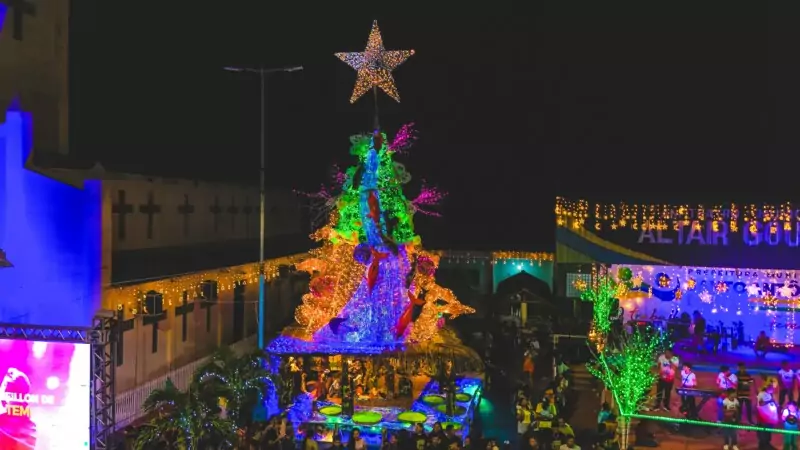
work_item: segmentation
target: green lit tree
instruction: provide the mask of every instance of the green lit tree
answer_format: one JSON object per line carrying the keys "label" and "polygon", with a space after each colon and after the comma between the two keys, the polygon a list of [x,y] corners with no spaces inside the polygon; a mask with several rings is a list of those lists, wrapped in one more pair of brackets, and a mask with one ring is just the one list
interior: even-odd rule
{"label": "green lit tree", "polygon": [[231,448],[237,441],[236,425],[231,421],[220,416],[216,398],[196,388],[181,392],[169,379],[164,389],[153,390],[145,401],[142,409],[154,418],[139,429],[134,449],[141,450],[157,445],[165,444],[170,448],[185,450],[199,450],[207,448]]}
{"label": "green lit tree", "polygon": [[663,344],[663,337],[659,332],[647,333],[636,329],[633,333],[615,337],[615,345],[610,345],[600,348],[595,352],[593,360],[587,365],[588,370],[596,377],[601,380],[612,395],[619,413],[619,424],[622,432],[621,448],[627,448],[630,434],[630,416],[636,413],[649,398],[648,394],[657,378],[652,366]]}
{"label": "green lit tree", "polygon": [[618,299],[627,292],[626,284],[617,281],[608,273],[607,269],[601,267],[599,270],[595,268],[592,272],[592,276],[589,284],[582,280],[576,281],[575,287],[581,292],[580,299],[593,305],[593,316],[591,332],[591,341],[601,349],[604,345],[609,333],[612,328],[612,316],[616,313],[619,303]]}

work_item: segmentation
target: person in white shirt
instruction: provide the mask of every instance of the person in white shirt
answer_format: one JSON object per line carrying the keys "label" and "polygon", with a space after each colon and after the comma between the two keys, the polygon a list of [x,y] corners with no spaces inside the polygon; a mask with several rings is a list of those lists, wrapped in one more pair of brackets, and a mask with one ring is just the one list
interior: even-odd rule
{"label": "person in white shirt", "polygon": [[665,411],[669,411],[672,390],[675,382],[675,376],[680,364],[678,357],[674,355],[672,349],[667,348],[663,354],[659,356],[657,361],[659,368],[659,378],[657,386],[656,403],[655,407],[663,409]]}
{"label": "person in white shirt", "polygon": [[[723,401],[723,417],[724,423],[730,424],[734,424],[738,423],[740,405],[736,393],[736,389],[728,389],[726,398]],[[724,439],[724,450],[739,450],[737,445],[738,443],[737,429],[733,428],[723,427],[722,431]]]}
{"label": "person in white shirt", "polygon": [[[774,428],[778,423],[778,409],[774,397],[774,385],[771,383],[766,383],[757,397],[757,413],[758,425],[763,428]],[[771,443],[771,433],[767,431],[757,431],[759,445],[758,446],[759,450],[767,450],[772,448]]]}
{"label": "person in white shirt", "polygon": [[722,366],[716,380],[716,384],[720,394],[718,398],[718,422],[722,422],[724,413],[723,404],[724,399],[728,396],[727,394],[729,389],[734,389],[735,391],[738,387],[738,380],[735,374],[731,373],[729,366]]}
{"label": "person in white shirt", "polygon": [[575,439],[573,436],[569,436],[564,444],[561,445],[559,450],[580,450],[579,446],[575,444]]}
{"label": "person in white shirt", "polygon": [[796,375],[795,371],[789,368],[788,360],[781,363],[781,368],[778,372],[779,391],[778,400],[779,405],[782,406],[786,404],[787,400],[790,402],[794,402],[794,391]]}
{"label": "person in white shirt", "polygon": [[[697,385],[697,380],[696,375],[692,370],[692,365],[688,363],[684,363],[683,368],[680,374],[680,388],[687,389],[696,389]],[[690,419],[697,419],[696,406],[695,398],[692,396],[687,396],[685,395],[681,397],[681,411]]]}

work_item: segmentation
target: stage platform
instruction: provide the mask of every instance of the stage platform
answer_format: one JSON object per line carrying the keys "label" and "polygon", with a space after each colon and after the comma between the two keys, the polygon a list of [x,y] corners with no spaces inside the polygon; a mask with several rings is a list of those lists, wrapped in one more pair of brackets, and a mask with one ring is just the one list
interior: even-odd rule
{"label": "stage platform", "polygon": [[[703,450],[720,449],[722,445],[722,436],[718,428],[711,426],[697,426],[687,429],[677,430],[675,423],[655,421],[648,423],[649,431],[654,432],[659,443],[659,448],[671,450]],[[650,416],[657,420],[660,415],[675,418],[684,417],[679,410],[680,402],[680,396],[673,390],[671,401],[671,407],[669,411],[643,411],[642,414]],[[717,422],[717,403],[716,398],[711,398],[699,411],[700,420],[712,423]],[[737,431],[739,442],[739,448],[743,450],[757,449],[757,439],[754,431]],[[697,372],[698,388],[703,389],[713,389],[715,384],[716,372]],[[755,385],[751,397],[755,403],[756,393],[764,382],[757,376],[754,381]],[[777,449],[782,447],[782,435],[774,433],[772,437],[772,443]],[[742,425],[750,425],[746,412],[742,420]],[[650,395],[655,398],[655,387]],[[754,408],[752,419],[755,419],[756,412]],[[697,402],[701,402],[698,397]]]}
{"label": "stage platform", "polygon": [[734,350],[721,351],[717,354],[705,353],[694,353],[676,346],[675,354],[680,358],[681,363],[688,362],[693,365],[695,372],[709,372],[718,373],[721,365],[728,365],[735,373],[738,363],[743,362],[751,374],[756,375],[766,374],[775,375],[784,361],[788,361],[794,370],[800,369],[800,348],[793,348],[769,353],[763,358],[757,358],[752,348],[748,347],[740,347]]}

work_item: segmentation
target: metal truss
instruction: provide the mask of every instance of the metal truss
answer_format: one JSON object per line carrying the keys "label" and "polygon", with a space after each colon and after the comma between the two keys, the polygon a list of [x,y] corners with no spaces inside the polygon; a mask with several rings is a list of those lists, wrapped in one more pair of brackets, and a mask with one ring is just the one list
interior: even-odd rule
{"label": "metal truss", "polygon": [[112,449],[115,427],[115,382],[116,340],[119,332],[117,318],[112,311],[102,310],[93,318],[91,328],[42,326],[0,323],[0,339],[7,339],[90,344],[91,348],[91,439],[90,449],[95,450],[103,450]]}
{"label": "metal truss", "polygon": [[92,349],[91,372],[92,401],[91,408],[92,450],[104,450],[114,448],[114,442],[116,421],[115,414],[115,378],[117,341],[119,334],[119,322],[116,315],[112,311],[102,310],[93,318],[89,339]]}

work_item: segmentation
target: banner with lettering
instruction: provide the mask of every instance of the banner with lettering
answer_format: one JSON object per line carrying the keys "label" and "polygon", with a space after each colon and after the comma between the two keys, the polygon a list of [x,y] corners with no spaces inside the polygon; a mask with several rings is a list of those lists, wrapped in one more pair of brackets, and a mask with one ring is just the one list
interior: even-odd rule
{"label": "banner with lettering", "polygon": [[616,279],[628,286],[628,291],[620,300],[620,306],[624,309],[625,319],[663,321],[680,316],[684,312],[693,315],[696,311],[704,316],[709,326],[732,329],[743,328],[746,341],[752,342],[762,330],[776,343],[800,344],[800,333],[795,334],[800,306],[800,272],[788,271],[744,270],[688,266],[628,265],[612,265],[610,272]]}
{"label": "banner with lettering", "polygon": [[770,269],[800,269],[800,209],[788,204],[776,206],[738,206],[734,204],[708,208],[693,206],[604,204],[558,198],[556,208],[557,263],[577,263],[598,262],[614,264],[662,264]]}

